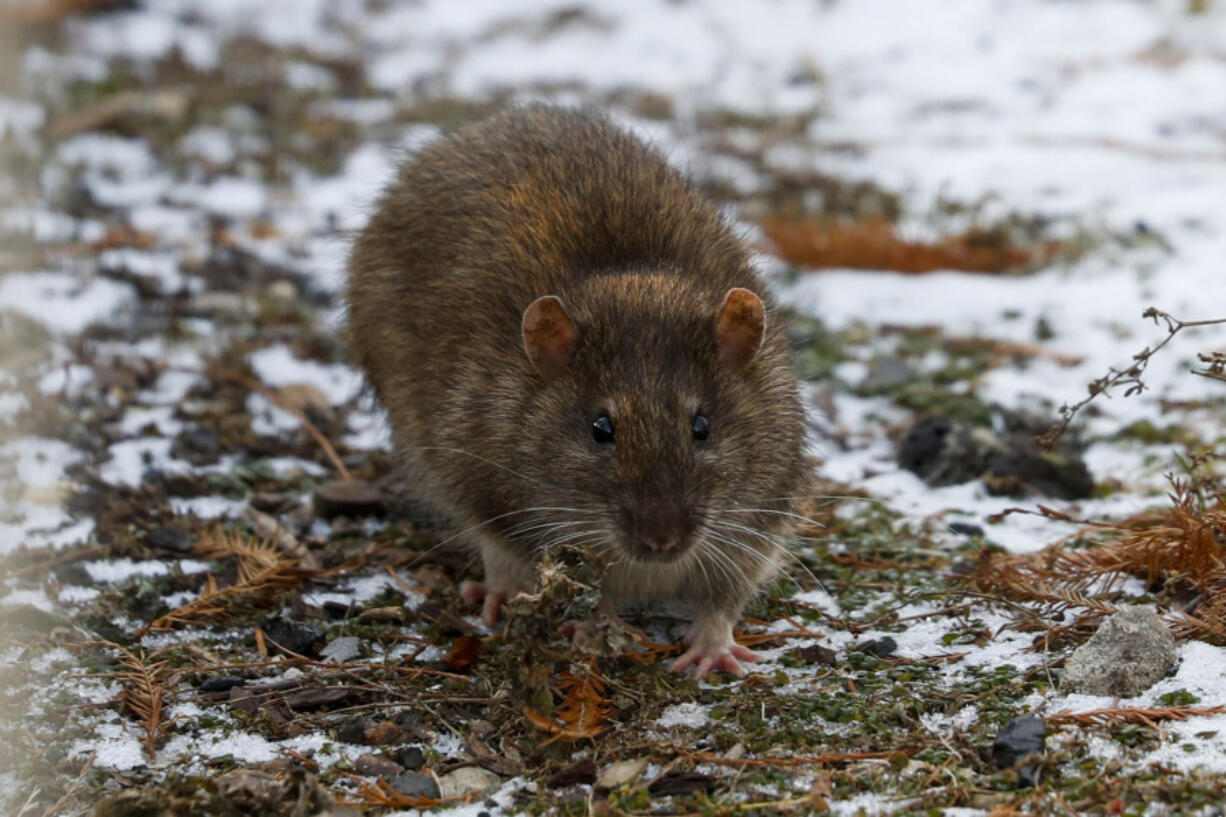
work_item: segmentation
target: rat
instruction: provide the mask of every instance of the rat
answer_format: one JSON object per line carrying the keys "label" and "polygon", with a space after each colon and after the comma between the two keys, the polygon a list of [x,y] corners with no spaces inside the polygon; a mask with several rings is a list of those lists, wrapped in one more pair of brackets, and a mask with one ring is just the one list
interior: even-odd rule
{"label": "rat", "polygon": [[663,599],[687,601],[694,617],[673,670],[745,672],[741,663],[761,660],[733,639],[733,626],[763,583],[775,574],[797,517],[792,506],[805,474],[803,415],[785,331],[743,244],[719,213],[659,152],[594,111],[535,106],[509,109],[445,134],[406,161],[378,199],[370,220],[353,244],[348,267],[348,333],[353,352],[385,408],[412,490],[452,518],[482,557],[485,580],[462,585],[466,600],[483,603],[483,620],[493,628],[504,600],[533,586],[535,560],[551,547],[576,544],[604,555],[600,607],[612,613],[627,604]]}

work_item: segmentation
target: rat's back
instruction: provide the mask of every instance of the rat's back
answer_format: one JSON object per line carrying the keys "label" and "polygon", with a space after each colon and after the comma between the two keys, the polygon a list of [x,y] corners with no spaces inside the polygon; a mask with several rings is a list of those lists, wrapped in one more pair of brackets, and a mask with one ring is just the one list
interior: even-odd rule
{"label": "rat's back", "polygon": [[436,358],[454,361],[460,343],[467,352],[514,350],[516,364],[523,364],[517,341],[523,308],[542,293],[566,293],[587,275],[613,269],[652,269],[701,278],[715,294],[734,286],[751,286],[744,251],[715,211],[657,152],[601,117],[588,112],[542,107],[510,110],[457,130],[431,144],[406,163],[380,199],[374,216],[356,243],[350,263],[349,298],[351,337],[359,359],[381,392],[385,381],[407,376],[400,370],[408,358],[424,366],[421,377],[447,373],[430,365]]}

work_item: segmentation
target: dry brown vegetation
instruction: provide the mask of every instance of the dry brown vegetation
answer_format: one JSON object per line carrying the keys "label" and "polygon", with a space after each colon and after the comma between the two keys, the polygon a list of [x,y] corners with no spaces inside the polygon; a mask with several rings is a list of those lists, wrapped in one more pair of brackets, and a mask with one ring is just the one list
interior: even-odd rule
{"label": "dry brown vegetation", "polygon": [[982,593],[1029,605],[1017,612],[1021,624],[1047,629],[1035,646],[1043,649],[1061,638],[1091,629],[1100,618],[1116,613],[1122,581],[1130,577],[1140,578],[1161,603],[1163,616],[1178,639],[1198,638],[1226,645],[1226,496],[1219,492],[1207,498],[1185,481],[1173,481],[1172,507],[1157,518],[1147,515],[1116,524],[1098,523],[1077,539],[1091,541],[1092,547],[1075,549],[1065,542],[1028,556],[983,553],[973,576],[974,587]]}
{"label": "dry brown vegetation", "polygon": [[872,216],[856,221],[819,217],[797,220],[777,216],[765,219],[761,225],[778,255],[791,263],[811,269],[836,268],[868,269],[920,274],[943,270],[989,273],[1016,273],[1049,262],[1064,249],[1058,242],[1045,242],[1035,247],[1020,246],[1002,230],[973,229],[929,243],[909,241],[899,236],[895,226],[882,217]]}
{"label": "dry brown vegetation", "polygon": [[298,558],[279,550],[273,540],[254,540],[236,531],[225,531],[214,527],[204,533],[194,547],[194,554],[204,558],[221,560],[234,557],[237,561],[237,582],[222,588],[212,573],[207,575],[204,588],[198,597],[159,617],[137,632],[138,637],[148,632],[166,631],[185,626],[228,621],[237,612],[263,606],[275,592],[298,586],[304,575]]}

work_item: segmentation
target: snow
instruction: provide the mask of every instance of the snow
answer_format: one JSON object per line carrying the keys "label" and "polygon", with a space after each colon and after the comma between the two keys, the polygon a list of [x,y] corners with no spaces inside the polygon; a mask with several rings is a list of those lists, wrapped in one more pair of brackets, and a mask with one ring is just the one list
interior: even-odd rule
{"label": "snow", "polygon": [[706,726],[710,721],[708,707],[694,702],[688,702],[668,706],[656,721],[656,726],[660,728],[668,728],[676,726],[683,726],[695,729]]}
{"label": "snow", "polygon": [[9,273],[0,278],[0,308],[13,309],[42,324],[53,332],[70,335],[79,333],[94,323],[112,322],[121,318],[124,309],[135,300],[135,290],[131,285],[104,278],[81,278],[70,273],[48,272],[21,272]]}
{"label": "snow", "polygon": [[306,384],[316,387],[328,397],[333,406],[342,405],[355,398],[362,388],[363,378],[359,373],[349,367],[338,364],[324,364],[317,361],[301,360],[295,357],[288,347],[283,344],[277,344],[252,353],[247,360],[262,382],[269,386],[280,387],[295,384]]}

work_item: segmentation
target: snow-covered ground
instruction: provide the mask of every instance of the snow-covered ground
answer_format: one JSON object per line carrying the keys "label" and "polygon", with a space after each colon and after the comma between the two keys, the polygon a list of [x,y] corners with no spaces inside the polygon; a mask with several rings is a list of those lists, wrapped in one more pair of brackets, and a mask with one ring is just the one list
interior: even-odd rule
{"label": "snow-covered ground", "polygon": [[[1226,3],[1177,0],[964,0],[919,4],[902,0],[779,0],[755,3],[600,0],[427,2],[148,0],[137,9],[66,20],[56,38],[32,37],[24,46],[21,81],[0,96],[0,152],[39,168],[0,179],[0,309],[0,475],[4,479],[0,555],[94,542],[96,512],[66,504],[82,479],[131,489],[157,475],[228,475],[239,452],[223,451],[210,462],[189,462],[174,440],[213,408],[197,394],[202,365],[252,340],[251,318],[277,299],[318,298],[313,327],[337,330],[346,246],[398,161],[454,123],[453,110],[540,99],[597,105],[660,146],[682,170],[752,197],[785,170],[871,184],[900,197],[900,234],[918,241],[1015,216],[1044,218],[1050,239],[1085,240],[1085,252],[1026,275],[831,270],[793,275],[765,244],[749,210],[730,200],[728,214],[764,252],[761,263],[780,299],[835,331],[864,328],[867,338],[838,370],[853,385],[894,342],[882,327],[939,327],[945,334],[1027,344],[1043,354],[983,372],[973,386],[984,403],[1048,413],[1085,395],[1086,384],[1167,335],[1140,315],[1150,305],[1185,320],[1226,318]],[[1120,483],[1109,497],[1056,505],[1081,517],[1121,516],[1163,504],[1164,474],[1178,468],[1175,444],[1108,439],[1130,423],[1178,424],[1208,446],[1219,443],[1225,385],[1191,374],[1197,353],[1226,349],[1226,327],[1183,332],[1152,360],[1143,395],[1102,400],[1080,423],[1092,475]],[[815,438],[824,476],[865,490],[915,524],[951,508],[976,524],[1020,500],[990,496],[978,481],[934,490],[898,467],[888,425],[907,418],[890,400],[837,390],[815,414],[819,427],[843,431],[846,446]],[[311,387],[343,418],[343,445],[353,452],[386,450],[388,434],[354,370],[274,337],[242,358],[268,387]],[[135,120],[145,128],[70,128],[81,87],[134,76],[148,94],[172,62],[177,73],[209,72],[240,89],[231,102],[200,101],[203,118],[188,129],[173,105]],[[1226,715],[1170,726],[1157,749],[1130,764],[1226,773]],[[1226,649],[1191,641],[1182,645],[1180,669],[1130,705],[1153,704],[1164,693],[1185,689],[1205,706],[1226,705]],[[207,756],[263,761],[275,753],[266,738],[242,735],[222,744],[207,736],[166,742],[157,763],[198,768]],[[96,767],[122,770],[145,762],[137,737],[117,714],[78,741],[77,755],[97,749]],[[14,573],[0,587],[0,603],[71,612],[91,600],[92,587],[31,586]],[[314,164],[313,134],[270,123],[282,94],[313,98],[304,119],[343,131],[342,154]],[[1017,514],[988,527],[988,539],[1014,552],[1033,552],[1070,532],[1052,520]],[[261,291],[217,285],[228,273],[213,266],[222,229],[225,244],[279,272]],[[167,572],[167,561],[126,561],[103,550],[85,569],[98,587]],[[1019,633],[1003,633],[954,666],[1041,663]],[[245,404],[256,435],[294,434],[295,418],[255,392]],[[944,623],[929,619],[896,636],[902,658],[941,653]],[[172,509],[204,519],[241,515],[246,501],[232,496],[176,497]],[[327,765],[357,752],[310,736],[282,743]],[[1025,705],[1050,712],[1108,707],[1113,701],[1050,693]],[[656,724],[703,729],[709,706],[684,702],[669,708]],[[90,407],[77,428],[60,418],[52,436],[39,424],[56,405]],[[875,813],[900,804],[858,795],[835,807],[838,813]],[[151,303],[187,305],[173,332],[150,318]],[[230,67],[243,37],[274,55]],[[172,368],[137,384],[114,376],[155,362]],[[103,701],[114,691],[58,679],[85,700]],[[151,240],[110,242],[121,226]],[[188,84],[175,77],[162,90],[182,95]],[[842,647],[848,634],[831,632],[826,644]]]}

